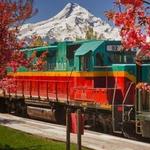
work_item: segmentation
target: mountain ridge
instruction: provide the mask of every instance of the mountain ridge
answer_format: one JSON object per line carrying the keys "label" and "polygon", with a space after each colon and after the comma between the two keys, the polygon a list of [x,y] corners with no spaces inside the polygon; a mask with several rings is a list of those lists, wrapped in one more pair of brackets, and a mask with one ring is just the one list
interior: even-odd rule
{"label": "mountain ridge", "polygon": [[88,28],[92,28],[98,37],[103,37],[103,39],[118,40],[120,39],[119,32],[117,28],[115,28],[111,27],[108,23],[104,22],[101,18],[96,17],[91,13],[87,10],[76,3],[68,3],[60,12],[53,17],[46,20],[35,23],[31,23],[23,25],[21,28],[19,38],[22,39],[31,39],[33,35],[37,35],[41,36],[43,40],[47,42],[60,41],[69,40],[73,41],[77,39],[77,38],[84,39],[86,38],[86,33],[88,29]]}

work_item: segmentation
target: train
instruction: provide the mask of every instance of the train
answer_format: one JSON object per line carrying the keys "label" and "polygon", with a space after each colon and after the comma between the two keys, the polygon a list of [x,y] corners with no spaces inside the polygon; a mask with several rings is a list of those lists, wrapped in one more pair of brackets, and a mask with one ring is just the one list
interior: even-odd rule
{"label": "train", "polygon": [[[0,98],[0,106],[3,111],[23,116],[28,116],[30,117],[64,124],[65,122],[66,110],[69,108],[71,112],[76,112],[77,109],[81,109],[84,116],[84,124],[85,128],[101,132],[122,134],[129,137],[129,136],[136,135],[143,137],[150,138],[150,102],[149,93],[145,91],[136,89],[137,77],[138,76],[137,67],[135,61],[136,49],[125,51],[122,46],[121,41],[105,40],[83,40],[79,41],[72,41],[56,42],[46,46],[22,49],[26,56],[29,57],[36,51],[36,59],[44,52],[48,52],[46,59],[45,69],[41,71],[29,70],[22,66],[15,73],[8,70],[7,77],[15,79],[16,91],[14,92],[7,90]],[[141,81],[150,83],[150,63],[143,63],[141,66]]]}

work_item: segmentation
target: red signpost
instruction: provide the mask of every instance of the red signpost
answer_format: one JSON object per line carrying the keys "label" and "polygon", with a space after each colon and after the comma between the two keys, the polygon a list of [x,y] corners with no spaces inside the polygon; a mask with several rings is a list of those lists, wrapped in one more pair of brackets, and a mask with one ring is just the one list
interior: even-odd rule
{"label": "red signpost", "polygon": [[80,116],[79,115],[80,118],[78,123],[78,114],[76,113],[71,113],[71,133],[73,133],[77,134],[78,132],[78,124],[80,121],[80,131],[83,136],[84,132],[84,115],[83,114],[79,114]]}
{"label": "red signpost", "polygon": [[66,130],[67,136],[66,141],[67,139],[66,144],[66,150],[70,150],[70,132],[73,133],[77,134],[77,150],[81,150],[81,135],[84,134],[84,116],[85,115],[81,114],[81,110],[79,109],[78,108],[77,113],[71,113],[71,115],[69,110],[67,110],[66,121]]}

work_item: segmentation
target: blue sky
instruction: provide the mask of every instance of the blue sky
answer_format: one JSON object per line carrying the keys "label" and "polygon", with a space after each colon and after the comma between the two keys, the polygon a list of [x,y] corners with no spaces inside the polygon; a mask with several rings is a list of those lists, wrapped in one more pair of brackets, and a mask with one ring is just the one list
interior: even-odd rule
{"label": "blue sky", "polygon": [[108,10],[112,8],[113,8],[113,1],[115,0],[34,0],[34,7],[38,9],[38,13],[26,22],[28,22],[33,23],[48,19],[48,18],[52,17],[57,14],[60,10],[62,10],[67,3],[72,2],[77,3],[82,6],[89,10],[92,14],[98,17],[100,17],[105,20],[107,20],[105,16],[104,15],[104,11]]}

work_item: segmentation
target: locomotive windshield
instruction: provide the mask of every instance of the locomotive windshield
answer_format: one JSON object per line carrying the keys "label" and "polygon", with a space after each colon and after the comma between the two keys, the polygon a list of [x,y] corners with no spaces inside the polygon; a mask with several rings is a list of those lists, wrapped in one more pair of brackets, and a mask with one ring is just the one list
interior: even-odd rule
{"label": "locomotive windshield", "polygon": [[139,96],[138,102],[139,108],[138,106],[138,111],[146,112],[150,112],[150,96],[149,92],[142,90],[138,90]]}
{"label": "locomotive windshield", "polygon": [[75,52],[80,46],[80,44],[76,44],[78,45],[67,45],[67,47],[66,56],[70,67],[74,66],[74,58]]}
{"label": "locomotive windshield", "polygon": [[143,111],[145,111],[150,112],[150,96],[148,92],[146,92],[143,94],[142,105]]}
{"label": "locomotive windshield", "polygon": [[81,66],[80,64],[80,70],[85,71],[89,71],[90,69],[91,55],[90,53],[89,53],[85,55],[80,57],[80,62]]}
{"label": "locomotive windshield", "polygon": [[122,64],[127,63],[129,64],[134,63],[135,51],[136,53],[135,49],[129,50],[128,51],[123,48],[122,45],[117,45],[111,44],[113,45],[108,45],[106,46],[106,50],[108,53],[108,55],[110,63],[116,64],[120,64],[120,63]]}

